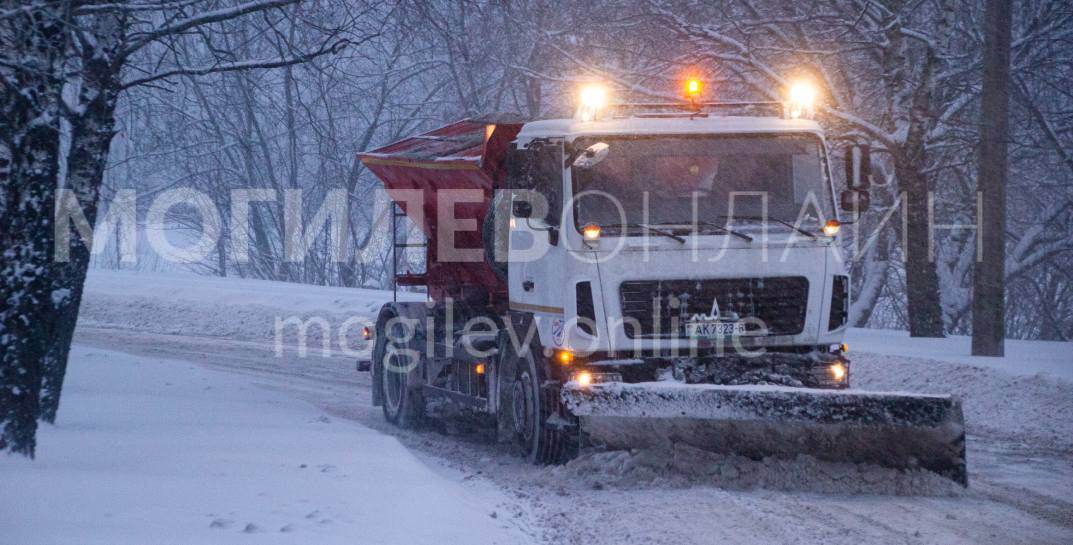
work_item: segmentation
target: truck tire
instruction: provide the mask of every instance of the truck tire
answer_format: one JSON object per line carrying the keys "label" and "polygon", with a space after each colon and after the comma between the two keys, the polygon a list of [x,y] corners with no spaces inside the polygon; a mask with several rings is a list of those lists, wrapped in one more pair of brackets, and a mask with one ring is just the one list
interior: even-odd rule
{"label": "truck tire", "polygon": [[379,387],[381,391],[382,411],[387,421],[401,428],[416,428],[422,423],[424,414],[424,402],[419,390],[410,384],[409,375],[422,364],[424,356],[418,348],[424,345],[420,330],[409,336],[405,324],[398,320],[391,320],[399,315],[388,308],[380,316],[378,327],[377,348],[374,352],[374,364],[377,368],[374,373],[374,380],[379,378]]}
{"label": "truck tire", "polygon": [[529,461],[536,464],[553,464],[565,462],[575,454],[576,448],[568,433],[548,422],[558,411],[558,385],[547,383],[542,353],[535,342],[522,354],[508,345],[504,353],[507,359],[503,370],[509,374],[509,379],[500,383],[505,390],[500,397],[506,402],[500,412],[500,419],[507,419],[501,428],[507,428],[513,435],[513,442],[519,453]]}

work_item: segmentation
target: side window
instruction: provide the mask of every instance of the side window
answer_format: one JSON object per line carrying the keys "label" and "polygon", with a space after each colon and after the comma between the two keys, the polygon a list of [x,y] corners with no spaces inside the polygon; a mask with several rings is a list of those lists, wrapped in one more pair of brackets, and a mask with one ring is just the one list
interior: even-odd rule
{"label": "side window", "polygon": [[563,202],[562,193],[563,154],[561,142],[553,142],[534,140],[527,148],[512,151],[507,163],[508,187],[515,190],[530,190],[540,194],[546,200],[547,210],[544,209],[544,203],[534,203],[534,217],[546,218],[550,223],[557,224]]}
{"label": "side window", "polygon": [[551,223],[558,224],[558,219],[561,214],[562,200],[562,193],[563,155],[561,143],[555,142],[545,144],[534,151],[535,155],[532,169],[533,189],[544,196],[548,203],[548,218]]}

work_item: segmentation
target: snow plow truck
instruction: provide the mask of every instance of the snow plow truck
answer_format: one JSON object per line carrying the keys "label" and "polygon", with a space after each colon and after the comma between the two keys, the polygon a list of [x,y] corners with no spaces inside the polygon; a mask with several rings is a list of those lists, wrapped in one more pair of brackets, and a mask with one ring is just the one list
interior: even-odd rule
{"label": "snow plow truck", "polygon": [[[381,180],[393,204],[392,238],[396,255],[424,251],[424,270],[414,271],[395,260],[395,287],[423,286],[428,301],[395,301],[385,304],[365,334],[372,344],[371,359],[358,365],[372,370],[373,398],[388,421],[406,428],[431,418],[460,418],[482,423],[534,463],[562,463],[582,449],[664,447],[680,443],[715,452],[753,458],[810,456],[827,461],[869,463],[891,468],[929,470],[966,485],[965,435],[960,400],[949,396],[851,390],[852,367],[844,341],[850,305],[850,279],[839,249],[839,231],[868,206],[869,149],[850,143],[844,156],[845,188],[836,193],[829,144],[812,114],[814,93],[805,83],[791,88],[785,101],[720,103],[700,100],[700,81],[689,80],[681,103],[613,104],[600,86],[584,88],[574,118],[527,120],[506,113],[467,119],[358,155],[363,164]],[[398,236],[405,217],[425,235],[418,242]]]}

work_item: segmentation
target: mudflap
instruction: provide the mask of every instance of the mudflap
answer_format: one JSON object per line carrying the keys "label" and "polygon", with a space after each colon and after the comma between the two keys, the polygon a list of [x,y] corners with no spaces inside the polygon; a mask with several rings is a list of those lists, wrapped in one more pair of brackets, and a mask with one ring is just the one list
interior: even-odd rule
{"label": "mudflap", "polygon": [[571,383],[561,393],[564,406],[577,417],[589,444],[612,449],[667,447],[679,443],[721,454],[734,454],[758,460],[768,456],[789,459],[803,454],[825,461],[867,463],[891,468],[929,470],[967,487],[964,421],[960,399],[949,396],[798,388],[777,386],[731,386],[704,384],[688,385],[671,381],[633,384],[615,383],[595,384],[585,388]]}

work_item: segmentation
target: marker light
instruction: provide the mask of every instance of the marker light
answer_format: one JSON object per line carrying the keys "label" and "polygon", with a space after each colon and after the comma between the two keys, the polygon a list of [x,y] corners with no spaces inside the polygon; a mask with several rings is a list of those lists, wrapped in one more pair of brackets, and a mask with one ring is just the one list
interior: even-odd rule
{"label": "marker light", "polygon": [[592,223],[590,223],[585,225],[582,229],[582,233],[583,237],[586,241],[595,241],[599,239],[601,233],[601,229],[599,225]]}
{"label": "marker light", "polygon": [[558,350],[555,356],[556,361],[563,365],[569,365],[573,363],[574,359],[574,355],[571,351],[567,350]]}
{"label": "marker light", "polygon": [[584,387],[591,385],[593,381],[593,377],[591,373],[586,371],[584,371],[574,375],[574,380],[580,385]]}
{"label": "marker light", "polygon": [[836,219],[829,219],[822,228],[823,233],[827,236],[834,237],[839,232],[841,223]]}
{"label": "marker light", "polygon": [[813,113],[813,109],[817,94],[817,90],[812,84],[805,82],[797,82],[792,85],[789,91],[788,109],[788,113],[791,118],[811,117]]}
{"label": "marker light", "polygon": [[367,326],[366,326],[362,328],[361,333],[363,340],[367,340],[371,339],[372,335],[372,330]]}
{"label": "marker light", "polygon": [[842,381],[845,377],[846,373],[846,369],[844,365],[840,363],[835,363],[828,368],[833,378],[837,381]]}
{"label": "marker light", "polygon": [[698,79],[694,78],[686,79],[685,88],[685,94],[687,98],[692,99],[699,97],[702,90],[702,82]]}
{"label": "marker light", "polygon": [[598,85],[589,85],[582,88],[579,99],[579,104],[577,112],[577,117],[582,121],[591,121],[595,120],[599,112],[607,103],[607,93],[605,87]]}
{"label": "marker light", "polygon": [[483,363],[477,363],[475,367],[475,372],[477,375],[481,375],[485,374],[485,364]]}

